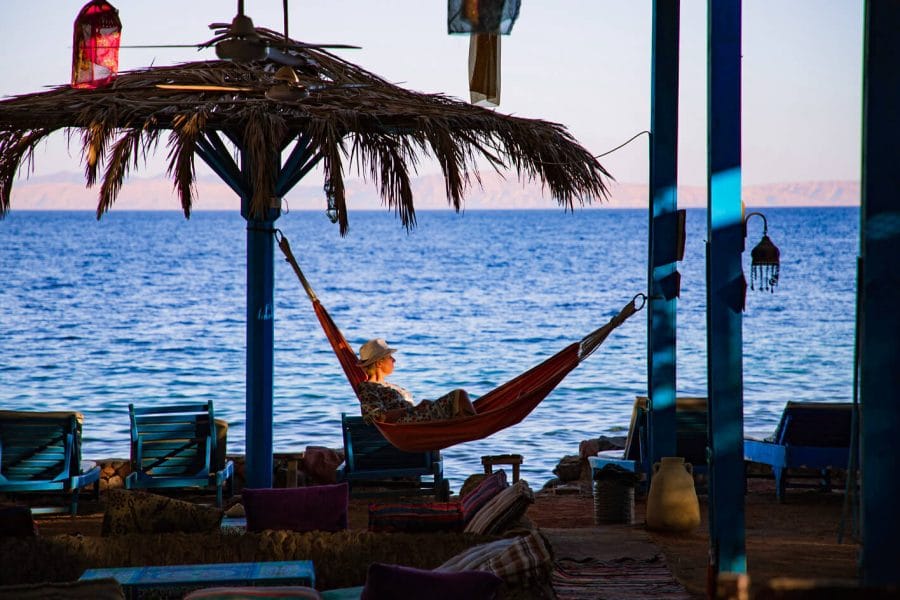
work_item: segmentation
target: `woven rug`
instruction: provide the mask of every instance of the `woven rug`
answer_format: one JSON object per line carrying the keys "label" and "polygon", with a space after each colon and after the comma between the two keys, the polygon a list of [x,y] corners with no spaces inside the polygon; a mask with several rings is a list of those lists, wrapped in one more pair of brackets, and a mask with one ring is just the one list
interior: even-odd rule
{"label": "woven rug", "polygon": [[560,600],[629,600],[649,598],[683,599],[688,600],[692,597],[670,572],[662,555],[658,555],[650,559],[623,558],[612,560],[587,559],[580,561],[569,559],[558,559],[552,576],[552,585]]}

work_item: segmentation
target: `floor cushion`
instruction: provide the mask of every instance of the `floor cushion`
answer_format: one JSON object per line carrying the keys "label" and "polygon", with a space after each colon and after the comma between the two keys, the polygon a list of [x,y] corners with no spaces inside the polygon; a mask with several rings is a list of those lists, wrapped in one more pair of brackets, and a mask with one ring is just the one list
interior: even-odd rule
{"label": "floor cushion", "polygon": [[476,487],[461,498],[461,502],[464,519],[466,523],[470,522],[477,512],[502,491],[508,487],[507,477],[505,471],[501,469],[485,477]]}
{"label": "floor cushion", "polygon": [[494,598],[498,589],[503,583],[502,579],[486,571],[440,572],[396,565],[373,563],[368,568],[366,581],[360,600],[420,600],[424,598],[431,600],[490,600]]}
{"label": "floor cushion", "polygon": [[463,511],[460,502],[440,502],[436,503],[374,503],[369,505],[369,521],[368,530],[374,532],[407,532],[411,533],[422,532],[453,531],[462,531],[465,524]]}
{"label": "floor cushion", "polygon": [[67,582],[51,582],[6,586],[0,586],[0,600],[39,600],[58,599],[81,600],[125,600],[125,596],[121,586],[118,581],[112,578],[102,578],[90,580]]}
{"label": "floor cushion", "polygon": [[534,496],[532,491],[525,480],[520,480],[514,484],[504,489],[486,503],[472,518],[467,524],[464,532],[486,535],[495,535],[503,532],[522,518],[530,505],[534,502]]}
{"label": "floor cushion", "polygon": [[121,489],[113,489],[108,492],[106,508],[101,528],[101,536],[120,535],[136,533],[204,533],[218,530],[224,513],[221,509],[197,504],[140,491],[132,491]]}
{"label": "floor cushion", "polygon": [[499,540],[467,549],[453,557],[434,570],[438,571],[455,572],[476,570],[489,572],[499,577],[509,586],[527,586],[548,581],[553,568],[553,556],[548,543],[539,532],[533,531],[529,535]]}
{"label": "floor cushion", "polygon": [[335,532],[347,529],[349,525],[348,511],[349,501],[349,486],[345,483],[295,488],[261,489],[245,488],[242,492],[242,500],[246,514],[247,530],[253,532],[268,530],[286,530],[298,532],[319,531]]}
{"label": "floor cushion", "polygon": [[0,506],[0,537],[35,537],[38,533],[37,528],[30,508],[26,506],[12,505],[8,506]]}
{"label": "floor cushion", "polygon": [[321,600],[321,596],[318,591],[313,588],[304,586],[256,586],[252,587],[215,587],[196,590],[184,596],[184,600],[249,600],[257,598],[280,599],[294,599]]}

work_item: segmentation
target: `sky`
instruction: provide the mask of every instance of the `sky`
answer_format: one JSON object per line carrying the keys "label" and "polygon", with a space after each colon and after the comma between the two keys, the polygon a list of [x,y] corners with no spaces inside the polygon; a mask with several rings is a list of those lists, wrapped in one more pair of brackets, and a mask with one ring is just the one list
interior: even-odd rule
{"label": "sky", "polygon": [[[743,180],[745,185],[804,181],[858,180],[860,168],[863,2],[847,0],[743,0],[742,144]],[[562,123],[592,154],[600,155],[650,127],[651,0],[522,0],[521,13],[510,34],[502,39],[502,86],[500,112]],[[289,7],[289,35],[306,42],[356,44],[363,49],[339,51],[340,55],[404,87],[425,92],[439,92],[467,100],[468,36],[446,34],[446,3],[440,0],[292,0]],[[33,92],[47,86],[69,83],[73,20],[86,0],[18,0],[4,2],[0,41],[0,96]],[[679,185],[706,185],[706,0],[681,0],[679,152]],[[236,12],[237,0],[111,0],[121,14],[124,45],[198,43],[212,37],[208,23],[229,21]],[[620,183],[646,183],[648,167],[647,135],[600,160]],[[120,70],[216,58],[213,49],[121,49]],[[69,149],[61,133],[37,151],[34,175],[82,171],[77,145]],[[245,12],[256,25],[283,30],[282,2],[275,0],[245,0]],[[142,177],[165,171],[165,149],[161,146],[157,158],[135,173]],[[438,169],[427,162],[420,171],[421,175]]]}

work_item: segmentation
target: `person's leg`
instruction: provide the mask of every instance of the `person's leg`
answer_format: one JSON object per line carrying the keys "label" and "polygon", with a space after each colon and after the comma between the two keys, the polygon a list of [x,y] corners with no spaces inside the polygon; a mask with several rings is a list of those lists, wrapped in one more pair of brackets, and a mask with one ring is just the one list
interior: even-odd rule
{"label": "person's leg", "polygon": [[468,416],[475,415],[476,411],[466,391],[462,389],[453,390],[454,398],[455,412],[454,416]]}

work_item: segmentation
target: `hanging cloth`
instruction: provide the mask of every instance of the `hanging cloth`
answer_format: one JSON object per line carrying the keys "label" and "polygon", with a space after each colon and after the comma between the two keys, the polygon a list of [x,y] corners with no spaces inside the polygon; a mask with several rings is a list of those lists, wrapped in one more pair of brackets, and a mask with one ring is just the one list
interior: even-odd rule
{"label": "hanging cloth", "polygon": [[[638,294],[606,324],[537,365],[474,401],[475,415],[423,422],[389,423],[374,421],[375,425],[389,442],[401,450],[412,452],[439,450],[461,443],[488,437],[498,431],[521,422],[580,362],[592,354],[603,342],[611,332],[644,306],[646,299],[645,294]],[[287,240],[280,231],[275,231],[279,246],[294,270],[311,301],[316,315],[354,391],[368,377],[358,363],[358,358],[312,289],[298,265]]]}

